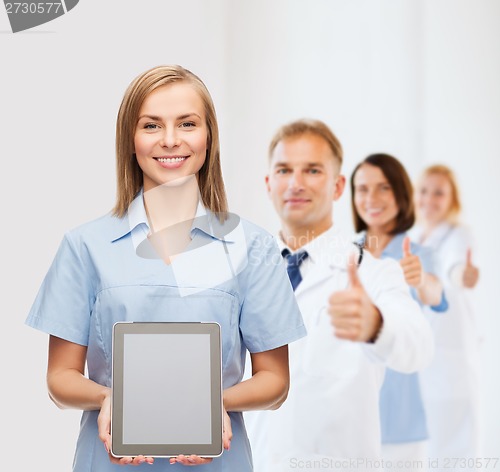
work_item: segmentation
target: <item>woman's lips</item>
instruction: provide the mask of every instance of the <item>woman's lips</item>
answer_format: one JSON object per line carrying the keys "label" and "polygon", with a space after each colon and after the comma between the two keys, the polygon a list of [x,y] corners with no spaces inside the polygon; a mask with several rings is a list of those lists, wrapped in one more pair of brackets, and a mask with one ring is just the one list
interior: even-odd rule
{"label": "woman's lips", "polygon": [[375,209],[367,209],[366,212],[368,215],[373,216],[377,216],[381,214],[384,210],[379,208]]}

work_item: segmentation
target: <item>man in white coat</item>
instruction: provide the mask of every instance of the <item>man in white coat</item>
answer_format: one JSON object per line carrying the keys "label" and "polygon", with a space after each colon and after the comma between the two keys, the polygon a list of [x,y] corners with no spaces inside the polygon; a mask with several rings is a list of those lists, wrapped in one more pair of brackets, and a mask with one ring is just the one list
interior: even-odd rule
{"label": "man in white coat", "polygon": [[430,362],[433,352],[432,332],[419,307],[411,297],[400,266],[391,259],[378,260],[352,243],[333,221],[333,202],[339,199],[344,190],[345,178],[340,172],[342,161],[342,147],[330,129],[320,121],[300,120],[281,127],[271,142],[269,154],[269,173],[266,177],[267,190],[281,221],[279,241],[308,333],[306,337],[290,345],[290,387],[288,398],[279,410],[268,412],[251,412],[245,414],[256,472],[274,472],[294,470],[384,470],[380,455],[379,392],[386,366],[399,371],[409,373],[423,368]]}

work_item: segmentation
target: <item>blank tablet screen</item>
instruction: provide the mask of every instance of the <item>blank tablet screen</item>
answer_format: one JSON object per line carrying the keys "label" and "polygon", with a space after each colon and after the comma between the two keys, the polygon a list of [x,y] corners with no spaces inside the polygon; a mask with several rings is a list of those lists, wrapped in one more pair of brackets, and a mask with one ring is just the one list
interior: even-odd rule
{"label": "blank tablet screen", "polygon": [[167,456],[182,454],[217,455],[221,454],[221,427],[220,346],[219,325],[212,323],[118,323],[115,327],[114,341],[113,380],[113,426],[112,431],[113,455],[144,455]]}

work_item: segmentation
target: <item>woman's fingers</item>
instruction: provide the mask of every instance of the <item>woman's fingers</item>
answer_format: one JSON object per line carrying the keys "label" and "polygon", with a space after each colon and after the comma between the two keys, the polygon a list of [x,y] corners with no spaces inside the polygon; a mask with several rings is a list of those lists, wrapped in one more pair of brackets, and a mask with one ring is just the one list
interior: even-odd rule
{"label": "woman's fingers", "polygon": [[181,455],[174,457],[170,458],[170,464],[178,463],[187,466],[193,466],[207,464],[213,461],[211,458],[206,458],[194,455],[185,456],[181,454]]}
{"label": "woman's fingers", "polygon": [[154,458],[141,455],[134,457],[125,457],[119,458],[112,456],[110,451],[111,447],[111,437],[110,433],[111,421],[111,400],[109,395],[103,401],[100,412],[97,419],[99,439],[103,442],[105,450],[108,454],[111,463],[123,465],[139,465],[146,462],[151,464],[154,462]]}
{"label": "woman's fingers", "polygon": [[99,438],[103,443],[106,451],[110,455],[111,439],[110,431],[111,425],[111,402],[109,394],[103,401],[97,421]]}
{"label": "woman's fingers", "polygon": [[231,421],[229,416],[226,410],[224,408],[223,425],[223,445],[224,449],[229,450],[233,434],[232,433]]}

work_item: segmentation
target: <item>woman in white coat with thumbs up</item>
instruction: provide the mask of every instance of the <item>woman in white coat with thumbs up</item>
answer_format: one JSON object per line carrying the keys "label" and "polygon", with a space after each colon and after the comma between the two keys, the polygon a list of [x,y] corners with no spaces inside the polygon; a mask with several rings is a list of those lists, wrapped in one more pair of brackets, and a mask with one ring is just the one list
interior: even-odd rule
{"label": "woman in white coat with thumbs up", "polygon": [[471,291],[479,280],[479,271],[472,261],[472,239],[469,229],[458,222],[461,207],[457,183],[452,170],[442,165],[435,165],[425,169],[416,187],[416,204],[418,215],[418,224],[413,233],[415,240],[434,249],[436,256],[436,269],[444,285],[449,303],[449,312],[433,322],[436,344],[435,360],[421,373],[422,385],[430,435],[429,457],[470,459],[479,456],[478,445],[479,440],[478,409],[479,392],[478,388],[479,340],[476,318],[472,309]]}
{"label": "woman in white coat with thumbs up", "polygon": [[[422,306],[430,306],[436,311],[445,311],[447,306],[440,281],[433,273],[432,251],[419,245],[412,243],[406,233],[414,225],[415,217],[413,201],[413,192],[411,182],[402,164],[395,158],[386,154],[373,154],[358,164],[351,177],[351,188],[352,208],[356,232],[362,232],[361,242],[368,251],[378,258],[392,258],[398,260],[413,296]],[[400,461],[415,465],[405,470],[425,470],[426,460],[426,443],[428,433],[418,374],[403,374],[387,369],[380,397],[381,430],[382,436],[382,451],[384,459],[396,463]]]}

